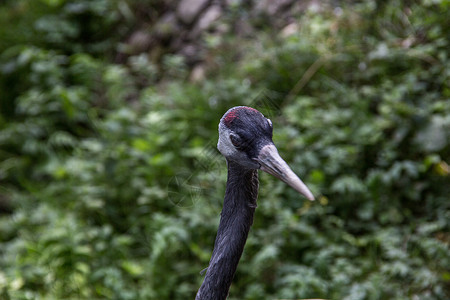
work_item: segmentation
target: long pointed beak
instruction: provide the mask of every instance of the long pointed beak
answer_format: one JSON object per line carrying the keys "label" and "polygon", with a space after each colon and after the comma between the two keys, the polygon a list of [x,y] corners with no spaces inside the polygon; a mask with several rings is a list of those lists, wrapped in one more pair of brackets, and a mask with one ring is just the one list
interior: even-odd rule
{"label": "long pointed beak", "polygon": [[314,196],[311,192],[298,176],[293,172],[286,162],[282,159],[278,153],[277,148],[272,144],[270,144],[265,146],[261,149],[259,154],[256,159],[261,165],[260,169],[278,178],[289,185],[308,199],[312,201],[314,200]]}

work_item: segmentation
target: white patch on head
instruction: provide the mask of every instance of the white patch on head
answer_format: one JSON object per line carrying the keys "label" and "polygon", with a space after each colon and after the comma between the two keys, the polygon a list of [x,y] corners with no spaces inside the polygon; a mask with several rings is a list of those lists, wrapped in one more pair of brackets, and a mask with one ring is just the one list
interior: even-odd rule
{"label": "white patch on head", "polygon": [[222,155],[226,157],[230,157],[234,155],[237,151],[235,147],[232,143],[230,139],[230,135],[232,131],[225,126],[221,123],[219,123],[219,138],[217,146],[218,150],[220,151]]}
{"label": "white patch on head", "polygon": [[243,167],[251,169],[260,169],[260,164],[248,158],[247,154],[243,151],[238,150],[231,141],[230,136],[234,132],[228,128],[221,122],[219,124],[219,138],[217,147],[223,156],[224,156],[229,160],[236,162]]}

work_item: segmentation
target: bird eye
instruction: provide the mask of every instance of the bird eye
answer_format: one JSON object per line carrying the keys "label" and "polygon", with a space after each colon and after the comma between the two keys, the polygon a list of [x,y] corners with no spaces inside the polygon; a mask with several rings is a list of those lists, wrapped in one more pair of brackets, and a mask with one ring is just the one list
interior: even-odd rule
{"label": "bird eye", "polygon": [[268,124],[269,122],[270,127],[273,127],[272,122],[270,119],[267,119]]}
{"label": "bird eye", "polygon": [[230,134],[230,136],[229,136],[232,143],[235,147],[239,147],[241,144],[241,140],[239,136],[235,134]]}

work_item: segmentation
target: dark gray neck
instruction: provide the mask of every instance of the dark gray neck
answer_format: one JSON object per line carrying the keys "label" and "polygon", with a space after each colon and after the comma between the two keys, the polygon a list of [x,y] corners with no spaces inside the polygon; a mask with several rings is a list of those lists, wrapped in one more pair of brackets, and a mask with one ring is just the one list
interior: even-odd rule
{"label": "dark gray neck", "polygon": [[258,187],[258,175],[257,170],[245,169],[233,162],[227,161],[228,169],[228,177],[226,190],[222,212],[213,252],[205,278],[196,296],[196,300],[212,299],[217,300],[226,299],[233,278],[239,261],[243,251],[250,228],[253,222],[253,217],[256,206]]}

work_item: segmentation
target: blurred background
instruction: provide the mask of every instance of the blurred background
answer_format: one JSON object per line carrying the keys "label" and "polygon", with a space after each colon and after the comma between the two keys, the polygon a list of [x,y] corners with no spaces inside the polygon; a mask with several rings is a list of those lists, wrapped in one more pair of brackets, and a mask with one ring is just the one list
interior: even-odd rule
{"label": "blurred background", "polygon": [[199,272],[208,266],[219,219],[226,182],[226,160],[216,151],[218,121],[228,108],[245,104],[260,110],[274,122],[274,140],[281,154],[319,199],[311,204],[286,185],[267,174],[260,174],[260,194],[254,223],[230,291],[230,299],[324,298],[333,299],[450,299],[450,17],[448,0],[331,1],[91,0],[5,0],[0,5],[0,299],[193,299],[203,277]]}

